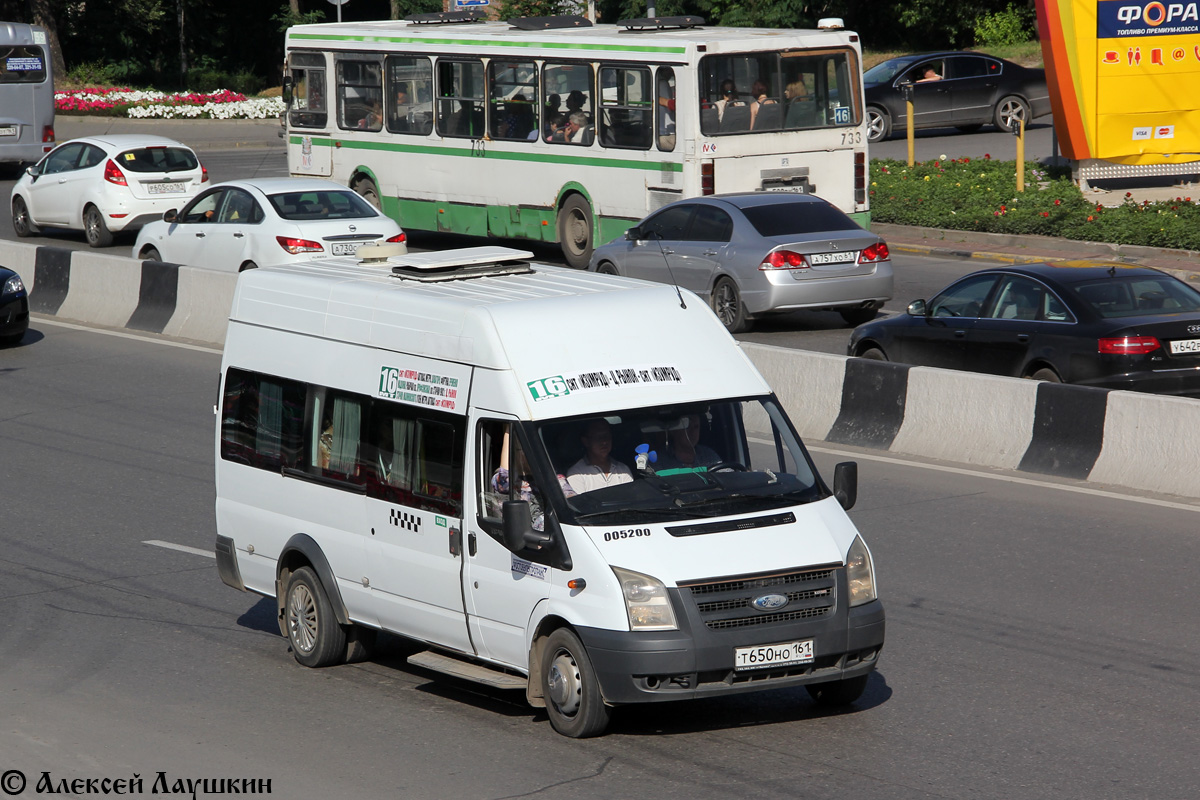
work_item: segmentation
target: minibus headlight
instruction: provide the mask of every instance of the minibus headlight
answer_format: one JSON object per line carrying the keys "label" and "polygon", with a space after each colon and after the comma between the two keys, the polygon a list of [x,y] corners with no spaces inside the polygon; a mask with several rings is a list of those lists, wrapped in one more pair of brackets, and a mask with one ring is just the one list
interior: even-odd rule
{"label": "minibus headlight", "polygon": [[847,578],[850,596],[850,607],[858,606],[876,599],[877,595],[873,572],[873,566],[870,554],[862,538],[857,535],[847,554]]}
{"label": "minibus headlight", "polygon": [[631,630],[673,630],[677,628],[675,617],[665,585],[655,578],[614,566],[612,568],[621,586]]}

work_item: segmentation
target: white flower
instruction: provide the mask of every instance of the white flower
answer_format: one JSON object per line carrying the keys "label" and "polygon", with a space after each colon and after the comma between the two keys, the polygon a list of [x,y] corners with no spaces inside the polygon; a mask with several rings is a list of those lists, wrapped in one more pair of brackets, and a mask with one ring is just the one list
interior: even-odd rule
{"label": "white flower", "polygon": [[944,161],[948,160],[948,159],[947,155],[943,154],[939,156],[939,161]]}

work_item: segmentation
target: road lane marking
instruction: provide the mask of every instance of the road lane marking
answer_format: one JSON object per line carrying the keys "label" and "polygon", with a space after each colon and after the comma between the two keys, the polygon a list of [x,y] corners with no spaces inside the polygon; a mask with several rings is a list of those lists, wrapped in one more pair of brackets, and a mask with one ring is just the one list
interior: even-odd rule
{"label": "road lane marking", "polygon": [[895,465],[913,467],[967,476],[998,480],[1027,486],[1064,491],[1112,499],[1129,501],[1167,508],[1196,512],[1200,512],[1200,505],[1196,505],[1133,495],[1080,486],[1046,482],[1046,476],[1041,479],[1033,479],[1010,475],[992,473],[966,468],[931,464],[891,457],[806,445],[810,451],[873,461]]}
{"label": "road lane marking", "polygon": [[143,544],[164,548],[215,559],[215,552],[159,540],[144,540]]}
{"label": "road lane marking", "polygon": [[104,328],[92,327],[63,322],[39,314],[35,317],[39,324],[45,324],[75,330],[112,336],[165,345],[178,348],[191,350],[218,355],[222,354],[222,350],[160,338],[134,334],[122,331],[110,330]]}

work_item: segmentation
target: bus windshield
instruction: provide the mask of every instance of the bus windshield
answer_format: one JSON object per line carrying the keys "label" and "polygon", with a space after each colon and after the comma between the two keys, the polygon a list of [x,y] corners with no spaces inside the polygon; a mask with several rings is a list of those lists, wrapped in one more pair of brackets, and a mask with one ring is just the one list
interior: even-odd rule
{"label": "bus windshield", "polygon": [[536,426],[537,436],[545,450],[564,496],[564,522],[579,524],[628,524],[725,516],[786,507],[821,499],[826,494],[806,453],[777,404],[767,397],[681,406],[676,405],[616,411],[597,417],[547,421]]}
{"label": "bus windshield", "polygon": [[856,79],[858,72],[857,57],[853,49],[788,51],[708,56],[700,60],[701,112],[701,132],[708,135],[856,126],[860,121]]}

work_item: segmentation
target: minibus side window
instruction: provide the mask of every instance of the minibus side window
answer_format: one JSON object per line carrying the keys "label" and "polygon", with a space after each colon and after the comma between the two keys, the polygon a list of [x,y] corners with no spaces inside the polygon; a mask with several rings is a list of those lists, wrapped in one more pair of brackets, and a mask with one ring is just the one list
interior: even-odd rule
{"label": "minibus side window", "polygon": [[314,388],[311,406],[309,447],[307,467],[310,473],[357,483],[361,483],[359,455],[363,426],[363,403],[361,398],[321,388]]}
{"label": "minibus side window", "polygon": [[479,498],[478,503],[479,523],[493,537],[502,542],[501,523],[503,502],[510,500],[523,500],[529,503],[534,530],[543,531],[546,506],[544,494],[538,486],[520,440],[510,423],[497,421],[482,421],[479,425],[477,440]]}
{"label": "minibus side window", "polygon": [[223,459],[271,470],[296,465],[303,441],[303,416],[305,401],[304,384],[230,368],[226,379],[223,395],[221,454]]}
{"label": "minibus side window", "polygon": [[361,449],[360,472],[365,478],[369,497],[461,518],[462,513],[463,465],[462,449],[465,436],[465,419],[448,415],[443,419],[432,418],[432,412],[383,401],[373,401],[371,408],[371,423]]}

